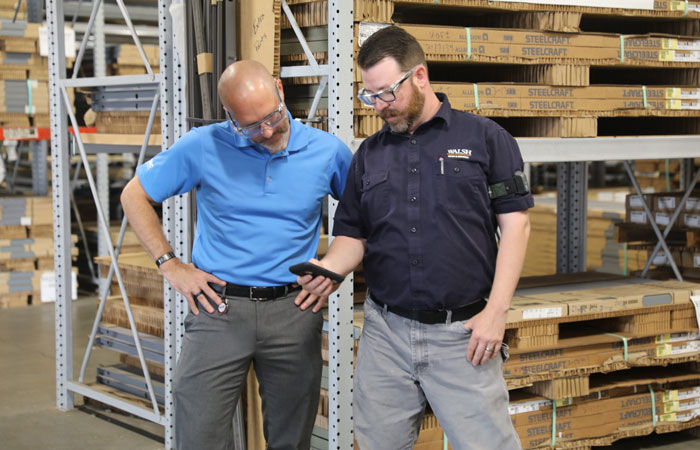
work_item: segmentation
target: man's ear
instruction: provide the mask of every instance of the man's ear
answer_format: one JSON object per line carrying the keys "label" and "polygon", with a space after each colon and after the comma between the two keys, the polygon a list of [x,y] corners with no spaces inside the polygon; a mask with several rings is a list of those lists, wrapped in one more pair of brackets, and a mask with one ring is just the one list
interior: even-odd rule
{"label": "man's ear", "polygon": [[428,77],[428,73],[426,67],[421,63],[414,71],[413,75],[414,81],[419,88],[423,88],[429,83]]}
{"label": "man's ear", "polygon": [[277,86],[279,90],[280,96],[283,102],[285,99],[283,87],[283,85],[280,78],[276,79]]}

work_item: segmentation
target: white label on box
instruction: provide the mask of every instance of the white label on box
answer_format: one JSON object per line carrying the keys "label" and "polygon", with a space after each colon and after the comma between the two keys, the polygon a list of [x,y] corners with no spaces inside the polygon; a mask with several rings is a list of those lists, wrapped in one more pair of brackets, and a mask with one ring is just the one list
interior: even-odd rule
{"label": "white label on box", "polygon": [[38,130],[35,128],[4,128],[3,130],[5,140],[34,139],[38,138]]}
{"label": "white label on box", "polygon": [[676,197],[661,197],[658,199],[658,203],[659,209],[675,209],[676,205]]}
{"label": "white label on box", "polygon": [[31,226],[32,224],[32,218],[28,216],[24,216],[20,218],[20,225],[25,226]]}
{"label": "white label on box", "polygon": [[685,207],[686,211],[696,211],[700,210],[700,198],[696,198],[690,197],[686,200]]}
{"label": "white label on box", "polygon": [[540,308],[528,309],[523,311],[523,320],[538,319],[560,317],[562,316],[562,307],[544,307]]}
{"label": "white label on box", "polygon": [[672,355],[675,355],[700,351],[700,342],[696,341],[691,341],[686,344],[676,347],[672,347],[671,352]]}
{"label": "white label on box", "polygon": [[694,419],[695,418],[700,417],[700,409],[697,409],[683,413],[678,413],[676,416],[676,420],[679,422],[686,422]]}
{"label": "white label on box", "polygon": [[696,315],[697,322],[700,323],[700,296],[698,296],[692,295],[694,296],[690,296],[690,298],[694,306]]}
{"label": "white label on box", "polygon": [[677,399],[680,400],[684,400],[689,398],[700,397],[700,387],[695,387],[687,391],[678,391],[677,395]]}
{"label": "white label on box", "polygon": [[669,264],[668,259],[665,253],[663,254],[658,254],[653,258],[652,263],[654,265],[667,265]]}
{"label": "white label on box", "polygon": [[683,411],[694,410],[700,408],[700,398],[696,398],[692,400],[693,401],[682,403],[678,402],[678,410],[676,411]]}
{"label": "white label on box", "polygon": [[515,404],[510,404],[508,410],[509,408],[509,414],[512,415],[524,413],[537,411],[546,406],[550,406],[552,402],[549,400],[534,400],[532,401]]}
{"label": "white label on box", "polygon": [[[76,56],[75,31],[67,25],[64,29],[65,55],[66,58],[75,58]],[[48,26],[44,23],[39,28],[39,46],[40,56],[48,57]]]}
{"label": "white label on box", "polygon": [[686,226],[689,227],[700,227],[700,215],[690,214],[685,214],[684,217],[684,221]]}
{"label": "white label on box", "polygon": [[654,0],[500,0],[506,2],[530,3],[539,4],[560,5],[573,6],[597,7],[608,8],[633,9],[650,10],[654,10]]}
{"label": "white label on box", "polygon": [[655,343],[669,343],[686,341],[691,340],[700,340],[700,332],[694,332],[692,333],[669,333],[655,336]]}
{"label": "white label on box", "polygon": [[655,217],[655,222],[658,224],[666,226],[670,223],[671,215],[667,213],[656,212]]}
{"label": "white label on box", "polygon": [[639,195],[634,195],[630,197],[629,201],[630,207],[639,208],[643,208],[643,197]]}
{"label": "white label on box", "polygon": [[631,211],[630,214],[630,221],[633,223],[647,223],[647,217],[645,212],[643,211]]}
{"label": "white label on box", "polygon": [[700,267],[700,255],[693,255],[693,267],[697,268]]}
{"label": "white label on box", "polygon": [[[41,300],[43,302],[56,302],[56,288],[55,271],[46,271],[41,274],[40,284]],[[71,271],[71,300],[77,300],[77,277],[75,272]]]}
{"label": "white label on box", "polygon": [[373,34],[383,28],[391,25],[387,24],[377,23],[364,22],[359,23],[358,40],[358,46],[361,47],[366,40]]}

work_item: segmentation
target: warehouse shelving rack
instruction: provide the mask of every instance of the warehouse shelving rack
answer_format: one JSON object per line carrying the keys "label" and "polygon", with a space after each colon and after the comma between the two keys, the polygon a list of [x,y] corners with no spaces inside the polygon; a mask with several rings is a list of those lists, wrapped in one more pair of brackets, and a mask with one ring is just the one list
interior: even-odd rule
{"label": "warehouse shelving rack", "polygon": [[[116,263],[125,224],[124,222],[116,248],[112,247],[102,202],[86,159],[90,146],[84,144],[80,132],[76,133],[76,143],[86,171],[105,239],[109,243],[108,252],[112,258],[112,268],[119,283],[132,327],[132,331],[151,396],[152,410],[97,390],[83,382],[84,371],[91,345],[87,349],[80,378],[75,381],[74,368],[70,286],[70,220],[68,115],[76,130],[75,118],[68,100],[66,88],[159,83],[160,89],[151,111],[151,124],[158,108],[161,112],[161,150],[167,149],[185,130],[184,109],[186,104],[183,91],[180,59],[174,50],[173,43],[179,28],[173,26],[168,8],[182,6],[182,1],[158,1],[160,60],[160,74],[154,74],[144,59],[148,74],[127,76],[86,78],[66,77],[64,38],[64,17],[63,2],[56,0],[46,0],[46,12],[48,27],[52,173],[54,220],[56,287],[55,323],[56,327],[56,375],[57,407],[62,410],[71,410],[74,405],[74,394],[80,394],[165,426],[166,447],[173,448],[173,430],[172,374],[183,331],[181,323],[186,308],[184,300],[166,285],[164,308],[165,346],[165,401],[163,413],[158,407],[145,363],[139,338],[136,332],[120,272]],[[167,237],[180,257],[189,262],[188,228],[190,224],[187,195],[163,203],[163,226]],[[101,1],[95,0],[92,5],[92,11],[79,54],[83,52],[92,27],[98,17]],[[138,49],[141,46],[122,0],[117,0],[118,4]],[[149,137],[147,132],[140,150],[143,156]],[[102,292],[100,314],[103,307],[107,288],[106,283]],[[114,152],[133,152],[134,148],[123,147]]]}
{"label": "warehouse shelving rack", "polygon": [[[101,304],[78,380],[73,379],[72,326],[70,297],[70,236],[68,115],[73,123],[75,118],[68,104],[65,88],[123,85],[156,82],[160,84],[161,150],[165,150],[187,130],[185,88],[180,57],[173,47],[178,31],[185,28],[172,25],[169,8],[184,6],[181,0],[160,0],[158,4],[160,59],[161,73],[144,75],[66,79],[65,52],[63,37],[64,19],[63,1],[47,0],[46,7],[49,30],[50,99],[51,109],[51,152],[52,156],[56,285],[57,293],[55,311],[56,335],[56,373],[57,407],[64,411],[74,407],[74,393],[91,398],[164,426],[166,449],[174,446],[172,383],[173,370],[181,347],[187,306],[185,299],[165,282],[164,314],[165,388],[164,413],[158,408],[152,385],[148,376],[139,337],[136,332],[121,274],[116,262],[125,226],[123,222],[116,248],[112,246],[108,232],[102,230],[112,262],[110,270],[116,275],[131,324],[133,337],[146,378],[153,409],[145,408],[93,389],[83,382],[85,368],[101,313],[111,274],[101,290]],[[350,448],[353,442],[351,393],[352,389],[353,331],[352,281],[350,277],[329,302],[329,324],[331,372],[329,387],[331,402],[329,448],[340,449]],[[340,39],[348,35],[352,37],[353,18],[352,3],[333,0],[328,3],[332,31],[328,37],[333,56],[326,67],[311,62],[307,68],[284,69],[282,76],[303,76],[304,72],[322,76],[328,81],[329,94],[337,100],[329,112],[330,131],[349,144],[352,138],[352,39]],[[192,217],[188,193],[163,203],[163,226],[166,236],[182,261],[190,261]],[[76,132],[76,144],[86,169],[103,230],[108,230],[100,192],[85,161],[87,151],[98,153],[135,150],[83,143],[81,134]],[[85,35],[89,35],[95,20],[100,24],[100,0],[95,0]],[[122,0],[116,1],[128,24],[128,16]],[[129,26],[136,45],[140,47],[134,26]],[[148,146],[148,132],[141,147],[141,156]],[[154,101],[151,117],[152,122],[157,105]]]}

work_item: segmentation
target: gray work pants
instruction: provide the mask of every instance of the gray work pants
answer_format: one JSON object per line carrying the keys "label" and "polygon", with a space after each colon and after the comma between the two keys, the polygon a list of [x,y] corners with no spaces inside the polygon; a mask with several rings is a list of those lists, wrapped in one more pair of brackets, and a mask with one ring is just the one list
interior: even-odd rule
{"label": "gray work pants", "polygon": [[417,438],[425,407],[429,403],[453,448],[459,450],[514,450],[522,447],[508,413],[508,392],[502,372],[503,358],[494,358],[476,368],[466,357],[470,334],[464,327],[464,322],[428,325],[389,313],[367,298],[364,309],[364,324],[359,347],[354,382],[353,411],[355,437],[361,450],[411,450]]}
{"label": "gray work pants", "polygon": [[183,450],[228,450],[233,448],[232,418],[252,361],[259,382],[263,413],[263,431],[269,450],[308,450],[320,396],[322,315],[300,310],[293,302],[297,291],[285,297],[267,301],[252,301],[246,298],[230,297],[228,314],[208,314],[202,307],[197,317],[190,312],[185,321],[185,332],[181,354],[176,367],[174,380],[175,418],[175,438],[177,448]]}

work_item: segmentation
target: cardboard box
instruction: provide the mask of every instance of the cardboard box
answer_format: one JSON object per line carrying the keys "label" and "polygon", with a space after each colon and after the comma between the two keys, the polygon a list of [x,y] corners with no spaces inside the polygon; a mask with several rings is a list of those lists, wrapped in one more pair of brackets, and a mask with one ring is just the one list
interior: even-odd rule
{"label": "cardboard box", "polygon": [[279,73],[280,19],[281,8],[279,0],[258,0],[254,2],[252,1],[241,2],[238,8],[238,31],[237,35],[238,51],[238,59],[251,59],[262,63],[274,77]]}

